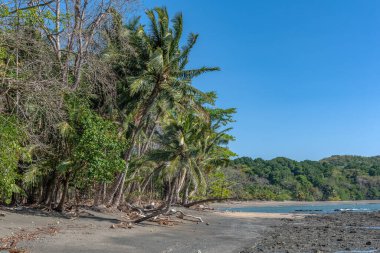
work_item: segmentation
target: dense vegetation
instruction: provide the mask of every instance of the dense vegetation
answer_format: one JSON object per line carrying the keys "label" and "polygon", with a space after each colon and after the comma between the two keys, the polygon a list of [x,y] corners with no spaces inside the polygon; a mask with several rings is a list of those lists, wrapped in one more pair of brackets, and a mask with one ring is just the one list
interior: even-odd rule
{"label": "dense vegetation", "polygon": [[208,72],[218,71],[218,67],[187,68],[190,54],[198,39],[198,34],[189,34],[187,41],[183,39],[183,19],[181,13],[170,18],[166,8],[147,10],[148,25],[141,23],[139,18],[126,19],[128,8],[134,1],[107,0],[95,1],[66,0],[46,1],[10,1],[0,7],[0,204],[36,204],[60,211],[71,205],[86,203],[96,206],[117,207],[142,200],[159,199],[163,201],[162,210],[167,210],[173,204],[183,204],[207,198],[220,198],[237,197],[259,199],[335,200],[340,199],[374,199],[380,197],[380,158],[334,157],[315,162],[309,161],[297,162],[282,157],[267,161],[261,159],[239,158],[228,164],[235,154],[228,149],[228,144],[233,138],[229,133],[235,108],[224,109],[215,107],[216,93],[201,91],[192,85],[193,79]]}
{"label": "dense vegetation", "polygon": [[372,157],[348,156],[332,156],[332,157],[316,161],[303,161],[299,162],[281,157],[270,160],[257,159],[253,159],[246,157],[235,159],[229,173],[231,179],[241,183],[235,185],[235,191],[243,197],[256,199],[275,200],[351,200],[374,199],[380,199],[380,156]]}
{"label": "dense vegetation", "polygon": [[222,169],[234,154],[226,146],[234,138],[228,134],[235,109],[222,109],[215,106],[216,94],[212,92],[203,92],[192,85],[193,79],[205,73],[220,70],[216,67],[187,68],[190,54],[198,39],[198,34],[189,34],[187,41],[183,39],[183,19],[181,14],[170,17],[165,7],[146,11],[148,24],[141,23],[139,18],[125,19],[133,1],[103,0],[99,1],[61,0],[46,1],[10,1],[0,6],[0,202],[11,204],[39,204],[62,212],[68,205],[88,202],[96,206],[118,207],[123,204],[150,199],[162,199],[166,209],[175,203],[185,204],[192,200],[229,195]]}

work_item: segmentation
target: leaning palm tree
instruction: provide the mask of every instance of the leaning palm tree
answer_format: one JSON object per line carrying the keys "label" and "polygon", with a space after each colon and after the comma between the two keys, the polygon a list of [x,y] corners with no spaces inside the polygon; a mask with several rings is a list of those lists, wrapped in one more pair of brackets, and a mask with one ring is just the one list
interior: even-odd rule
{"label": "leaning palm tree", "polygon": [[191,50],[197,41],[198,35],[194,34],[190,34],[187,44],[181,48],[180,43],[183,29],[182,25],[183,23],[182,14],[177,14],[172,21],[172,26],[170,26],[169,17],[166,8],[157,8],[145,12],[150,21],[149,32],[142,25],[130,32],[130,44],[135,49],[137,57],[146,57],[143,61],[136,60],[141,66],[135,69],[136,73],[132,76],[126,76],[125,81],[120,85],[119,94],[119,111],[124,113],[124,120],[123,125],[128,126],[126,133],[128,140],[128,147],[124,153],[124,158],[126,162],[126,167],[123,173],[120,174],[111,190],[106,204],[118,206],[121,198],[129,164],[136,143],[137,137],[140,133],[151,111],[154,110],[158,102],[164,100],[173,105],[179,102],[187,96],[206,96],[202,92],[192,86],[192,79],[206,72],[219,70],[219,68],[214,68],[204,67],[197,69],[188,70],[186,68]]}

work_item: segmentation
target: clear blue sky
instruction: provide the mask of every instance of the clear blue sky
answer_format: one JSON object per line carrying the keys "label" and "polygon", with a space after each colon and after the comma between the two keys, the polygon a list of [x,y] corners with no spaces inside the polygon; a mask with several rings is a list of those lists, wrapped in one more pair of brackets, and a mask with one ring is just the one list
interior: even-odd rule
{"label": "clear blue sky", "polygon": [[195,85],[204,90],[216,90],[219,96],[218,107],[236,107],[238,111],[233,133],[237,140],[229,146],[240,156],[261,157],[267,159],[283,156],[298,160],[310,159],[314,160],[336,154],[352,154],[368,156],[380,155],[380,1],[376,0],[244,0],[237,1],[217,0],[141,0],[140,13],[145,8],[157,6],[166,6],[172,16],[179,11],[183,11],[185,32],[195,32],[200,34],[200,40],[193,52],[190,66],[220,66],[223,71],[209,74],[196,80]]}

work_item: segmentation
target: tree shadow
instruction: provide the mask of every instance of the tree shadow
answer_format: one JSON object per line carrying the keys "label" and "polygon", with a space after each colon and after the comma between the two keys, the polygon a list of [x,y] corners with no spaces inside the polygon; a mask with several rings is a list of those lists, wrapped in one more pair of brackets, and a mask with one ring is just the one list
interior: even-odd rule
{"label": "tree shadow", "polygon": [[16,214],[35,216],[42,217],[69,219],[86,220],[91,220],[101,222],[119,223],[123,220],[99,212],[86,210],[81,210],[77,216],[73,213],[62,213],[52,210],[47,210],[46,208],[30,206],[20,206],[14,207],[0,206],[0,210],[6,212]]}

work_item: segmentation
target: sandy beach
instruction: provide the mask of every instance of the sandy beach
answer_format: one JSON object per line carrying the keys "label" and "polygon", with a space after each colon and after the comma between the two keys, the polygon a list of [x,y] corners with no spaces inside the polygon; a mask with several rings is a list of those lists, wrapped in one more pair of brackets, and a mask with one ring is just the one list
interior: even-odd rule
{"label": "sandy beach", "polygon": [[118,224],[123,218],[123,213],[105,214],[87,211],[78,218],[72,219],[36,212],[17,210],[13,211],[0,211],[6,215],[0,218],[0,237],[4,237],[19,233],[23,231],[29,233],[41,228],[54,227],[58,231],[51,235],[43,234],[32,240],[20,241],[16,247],[26,249],[32,253],[48,253],[55,252],[59,253],[88,252],[104,252],[117,253],[134,252],[138,253],[151,252],[239,252],[246,247],[248,247],[258,239],[263,232],[280,220],[278,219],[265,219],[257,217],[234,217],[217,212],[207,211],[184,210],[185,213],[203,217],[204,223],[185,220],[179,220],[179,224],[172,226],[166,226],[151,222],[147,222],[140,225],[135,225],[132,229],[110,228],[114,224]]}
{"label": "sandy beach", "polygon": [[[17,244],[17,248],[25,249],[31,253],[46,253],[50,252],[65,253],[83,252],[88,253],[93,252],[97,253],[104,252],[117,253],[134,252],[138,253],[149,252],[165,253],[170,252],[192,253],[243,252],[334,252],[338,250],[355,249],[379,249],[380,230],[370,230],[363,227],[380,226],[380,214],[349,214],[343,213],[327,215],[306,215],[267,213],[250,213],[207,211],[199,211],[187,209],[180,209],[189,214],[202,217],[203,223],[186,220],[172,219],[179,223],[172,226],[161,225],[154,222],[148,222],[128,228],[111,228],[125,219],[125,214],[121,212],[104,214],[88,210],[82,210],[81,215],[75,218],[67,218],[55,213],[48,213],[31,209],[17,208],[0,210],[5,215],[0,217],[0,238],[6,238],[13,235],[19,235],[32,234],[40,230],[34,238],[21,240]],[[237,203],[217,203],[210,206],[215,207],[258,204],[263,205],[286,205],[299,204],[299,202],[263,202]]]}

